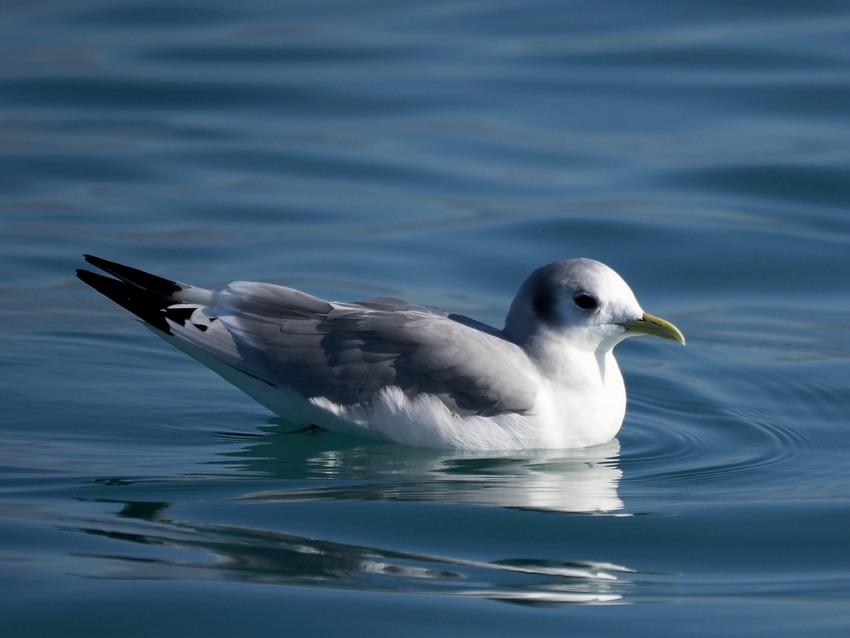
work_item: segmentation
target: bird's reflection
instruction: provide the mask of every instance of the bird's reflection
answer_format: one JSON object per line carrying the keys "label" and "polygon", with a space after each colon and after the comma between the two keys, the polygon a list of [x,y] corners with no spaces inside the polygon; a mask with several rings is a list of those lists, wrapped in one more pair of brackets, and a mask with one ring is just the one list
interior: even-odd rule
{"label": "bird's reflection", "polygon": [[310,447],[304,447],[304,435],[295,446],[286,425],[278,425],[274,436],[266,437],[230,456],[229,461],[245,472],[281,479],[348,479],[344,481],[312,481],[310,486],[267,490],[246,495],[245,499],[282,500],[323,497],[327,498],[396,499],[476,504],[580,513],[616,513],[625,506],[617,494],[622,473],[618,465],[620,444],[615,440],[600,446],[576,450],[547,450],[516,452],[443,452],[369,443],[324,432],[312,438],[329,438],[326,444],[314,441]]}
{"label": "bird's reflection", "polygon": [[[128,542],[147,547],[138,551],[129,549],[88,556],[105,560],[106,566],[93,576],[112,579],[207,580],[341,588],[364,591],[463,596],[529,605],[622,602],[634,586],[632,570],[614,564],[583,561],[524,559],[505,559],[490,562],[356,545],[254,527],[205,523],[179,519],[169,514],[172,503],[132,502],[124,505],[118,513],[123,525],[90,521],[79,529],[88,534],[123,543]],[[141,518],[136,526],[127,526],[127,519]]]}
{"label": "bird's reflection", "polygon": [[[398,549],[405,546],[404,539],[395,538],[390,549],[385,541],[356,544],[342,541],[338,527],[325,528],[318,522],[310,536],[287,529],[288,514],[304,506],[337,509],[331,501],[396,500],[480,505],[587,514],[615,514],[624,507],[617,493],[619,443],[578,451],[495,454],[450,454],[369,443],[336,436],[284,435],[285,428],[271,436],[246,437],[250,442],[219,460],[242,478],[228,483],[226,496],[200,491],[204,503],[214,502],[197,511],[183,502],[179,508],[168,499],[95,499],[112,511],[103,517],[90,517],[76,529],[106,540],[110,548],[90,556],[105,560],[98,576],[110,578],[206,579],[233,582],[253,582],[476,597],[532,605],[624,601],[635,584],[633,570],[616,564],[583,560],[526,558],[519,553],[487,561],[473,558],[463,551],[456,556]],[[134,486],[110,484],[102,489],[126,491]]]}

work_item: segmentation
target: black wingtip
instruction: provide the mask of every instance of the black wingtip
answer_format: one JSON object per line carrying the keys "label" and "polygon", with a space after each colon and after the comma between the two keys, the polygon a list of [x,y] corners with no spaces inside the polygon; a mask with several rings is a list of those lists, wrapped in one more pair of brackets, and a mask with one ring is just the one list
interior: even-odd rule
{"label": "black wingtip", "polygon": [[187,285],[134,268],[89,254],[83,254],[84,258],[87,262],[124,282],[156,294],[171,297],[177,292],[188,287]]}
{"label": "black wingtip", "polygon": [[[156,280],[163,279],[118,264],[86,255],[86,261],[120,278],[116,279],[83,269],[76,269],[76,275],[81,281],[132,313],[153,327],[167,334],[172,334],[163,311],[176,301],[171,295],[181,288],[173,282],[167,293],[158,292],[145,285],[151,283],[146,277]],[[113,270],[136,276],[135,272],[146,276],[141,278],[141,284],[129,281]]]}

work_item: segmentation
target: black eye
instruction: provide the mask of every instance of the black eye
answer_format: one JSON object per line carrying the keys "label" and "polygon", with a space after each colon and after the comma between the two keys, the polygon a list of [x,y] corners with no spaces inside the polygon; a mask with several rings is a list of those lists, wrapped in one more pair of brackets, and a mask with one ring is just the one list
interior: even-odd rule
{"label": "black eye", "polygon": [[573,297],[575,304],[580,308],[584,310],[594,310],[598,307],[599,303],[595,297],[588,293],[579,293]]}

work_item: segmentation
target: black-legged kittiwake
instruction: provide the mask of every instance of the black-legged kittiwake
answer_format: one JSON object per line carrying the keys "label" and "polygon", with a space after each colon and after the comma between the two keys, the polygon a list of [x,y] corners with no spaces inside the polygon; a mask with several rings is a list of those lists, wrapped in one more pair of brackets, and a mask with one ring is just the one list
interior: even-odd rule
{"label": "black-legged kittiwake", "polygon": [[265,283],[236,281],[217,292],[187,285],[89,255],[85,260],[113,277],[78,269],[80,279],[142,319],[159,336],[207,366],[288,421],[421,447],[464,449],[510,449],[573,448],[605,443],[616,435],[623,421],[627,399],[623,379],[612,350],[624,338],[644,333],[685,343],[681,332],[670,323],[643,312],[629,286],[611,268],[590,259],[564,259],[536,269],[520,287],[501,330],[448,311],[389,298],[373,298],[344,303],[328,301],[291,288]]}

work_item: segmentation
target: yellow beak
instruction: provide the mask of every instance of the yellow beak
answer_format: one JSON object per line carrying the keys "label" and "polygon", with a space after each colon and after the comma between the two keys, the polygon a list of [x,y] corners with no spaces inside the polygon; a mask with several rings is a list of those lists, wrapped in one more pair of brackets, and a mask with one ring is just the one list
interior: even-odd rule
{"label": "yellow beak", "polygon": [[628,331],[640,334],[652,335],[666,339],[674,340],[685,346],[685,339],[682,333],[672,324],[662,319],[646,313],[639,319],[620,323],[620,325],[624,326]]}

